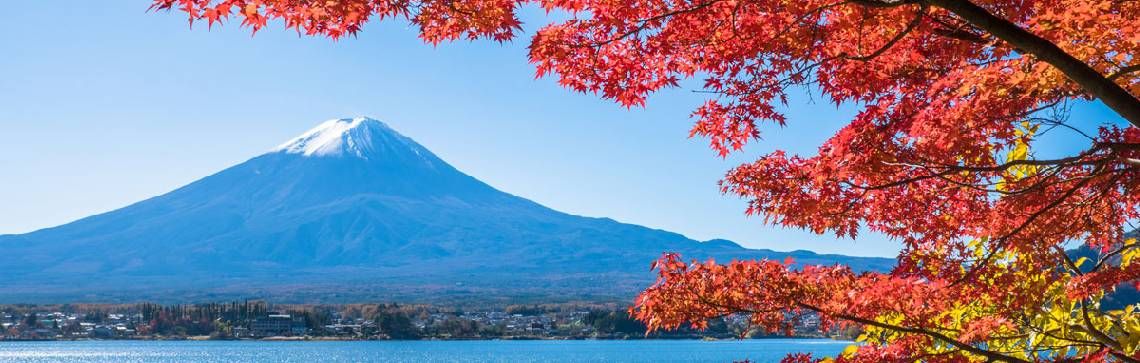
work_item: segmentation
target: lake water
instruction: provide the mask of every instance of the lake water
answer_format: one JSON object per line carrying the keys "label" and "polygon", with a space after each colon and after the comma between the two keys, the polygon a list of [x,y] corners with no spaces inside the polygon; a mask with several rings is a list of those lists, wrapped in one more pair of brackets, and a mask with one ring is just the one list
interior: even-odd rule
{"label": "lake water", "polygon": [[86,341],[64,342],[0,342],[0,362],[730,362],[748,359],[754,362],[775,362],[791,352],[808,352],[831,355],[841,352],[851,342],[807,339],[760,339],[739,341],[651,340],[615,341],[381,341],[313,342],[221,341]]}

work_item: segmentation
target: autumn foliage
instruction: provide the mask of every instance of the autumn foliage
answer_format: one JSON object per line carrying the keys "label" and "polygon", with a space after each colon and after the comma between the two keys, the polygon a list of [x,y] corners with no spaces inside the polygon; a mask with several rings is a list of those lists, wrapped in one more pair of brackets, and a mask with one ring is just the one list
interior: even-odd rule
{"label": "autumn foliage", "polygon": [[[1087,361],[1140,361],[1140,313],[1135,305],[1113,311],[1099,305],[1104,295],[1140,279],[1140,244],[1125,233],[1140,216],[1140,91],[1140,2],[1115,0],[518,0],[156,0],[155,9],[177,8],[210,25],[236,18],[257,32],[273,19],[304,34],[337,38],[355,34],[370,20],[392,18],[412,22],[429,44],[458,39],[513,40],[521,31],[518,9],[534,5],[571,17],[539,29],[530,43],[530,58],[539,76],[554,75],[565,88],[597,94],[627,106],[644,106],[647,95],[691,77],[702,78],[709,100],[694,112],[693,135],[708,138],[714,150],[723,156],[759,139],[758,124],[786,122],[779,109],[792,91],[807,89],[822,94],[828,102],[859,105],[860,111],[813,155],[770,154],[732,170],[721,183],[724,192],[749,199],[748,213],[762,216],[768,223],[851,237],[863,228],[882,233],[903,244],[896,269],[888,273],[857,273],[841,266],[795,266],[774,261],[690,262],[669,254],[655,264],[660,279],[640,296],[633,311],[653,329],[669,329],[729,314],[748,314],[759,329],[780,332],[806,313],[819,314],[826,329],[843,324],[863,327],[862,342],[834,359],[848,362]],[[1124,121],[1072,119],[1071,105],[1088,100],[1100,101]],[[1088,146],[1068,156],[1037,148],[1046,134]],[[1092,257],[1075,258],[1068,250],[1079,247],[1095,252]],[[792,355],[787,361],[816,361],[818,357]]]}

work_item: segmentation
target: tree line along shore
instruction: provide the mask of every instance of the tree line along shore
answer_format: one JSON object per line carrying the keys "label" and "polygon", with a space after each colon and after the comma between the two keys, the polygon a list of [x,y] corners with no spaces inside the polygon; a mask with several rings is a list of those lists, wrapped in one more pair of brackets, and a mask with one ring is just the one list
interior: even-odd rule
{"label": "tree line along shore", "polygon": [[[712,322],[706,330],[683,329],[646,334],[646,326],[628,315],[626,306],[615,303],[569,303],[489,306],[477,309],[423,304],[378,303],[374,304],[272,304],[265,301],[248,300],[218,303],[161,305],[150,303],[126,304],[24,304],[0,305],[0,340],[79,340],[102,339],[169,340],[222,340],[245,339],[278,340],[421,340],[524,339],[712,339],[755,338],[767,336],[752,329],[745,316],[729,316]],[[818,320],[805,319],[802,325],[782,336],[823,337],[813,333],[817,328]],[[855,333],[835,331],[830,337],[850,337]]]}

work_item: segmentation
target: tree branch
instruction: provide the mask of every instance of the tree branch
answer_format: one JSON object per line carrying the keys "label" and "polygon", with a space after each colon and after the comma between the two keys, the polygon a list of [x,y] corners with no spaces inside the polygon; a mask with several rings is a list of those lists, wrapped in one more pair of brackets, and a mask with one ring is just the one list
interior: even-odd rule
{"label": "tree branch", "polygon": [[991,361],[996,362],[1030,363],[1029,361],[982,349],[966,343],[958,341],[950,337],[940,333],[919,328],[899,326],[893,325],[842,313],[829,313],[818,307],[801,302],[796,304],[803,308],[861,324],[867,325],[900,332],[906,333],[926,335],[945,342],[967,352],[985,357]]}
{"label": "tree branch", "polygon": [[920,23],[926,12],[927,7],[924,3],[919,11],[915,12],[915,17],[908,23],[904,29],[897,34],[882,46],[870,54],[863,56],[852,56],[842,55],[839,57],[850,60],[863,61],[868,61],[875,58],[884,53],[892,47],[917,27]]}
{"label": "tree branch", "polygon": [[1114,80],[1127,74],[1140,71],[1140,64],[1137,64],[1129,66],[1120,68],[1115,72],[1106,77],[1106,78],[1110,80]]}
{"label": "tree branch", "polygon": [[923,0],[924,2],[947,10],[975,26],[986,31],[1009,44],[1050,64],[1059,70],[1089,93],[1096,97],[1135,127],[1140,127],[1140,100],[1107,77],[1102,75],[1087,64],[1069,54],[1052,42],[1034,34],[1007,20],[997,16],[968,0]]}

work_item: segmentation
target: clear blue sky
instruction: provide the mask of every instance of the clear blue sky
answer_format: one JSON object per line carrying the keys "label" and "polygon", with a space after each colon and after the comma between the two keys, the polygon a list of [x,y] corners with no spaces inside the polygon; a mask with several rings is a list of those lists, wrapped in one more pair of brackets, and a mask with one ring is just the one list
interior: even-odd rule
{"label": "clear blue sky", "polygon": [[[868,256],[893,256],[898,245],[872,233],[850,240],[761,225],[760,219],[743,217],[744,202],[720,194],[716,183],[727,169],[776,148],[808,154],[846,120],[852,109],[798,99],[789,107],[790,127],[765,129],[765,140],[726,160],[714,156],[703,139],[688,139],[689,114],[704,98],[689,86],[663,92],[650,99],[648,108],[628,110],[590,95],[575,94],[558,87],[552,78],[534,80],[534,70],[526,61],[526,38],[509,44],[458,42],[433,48],[418,41],[413,30],[401,22],[370,25],[358,38],[339,41],[299,37],[276,27],[251,37],[247,30],[231,24],[208,31],[203,23],[189,29],[182,13],[145,13],[150,1],[41,1],[7,2],[0,28],[0,205],[0,234],[26,232],[117,208],[168,191],[262,153],[328,118],[375,116],[423,144],[456,167],[500,189],[570,213],[614,219],[679,232],[695,239],[728,238],[746,246],[782,250],[800,249]],[[1080,111],[1102,120],[1113,116],[1095,104]],[[542,16],[536,12],[525,17],[527,33],[541,26]]]}

